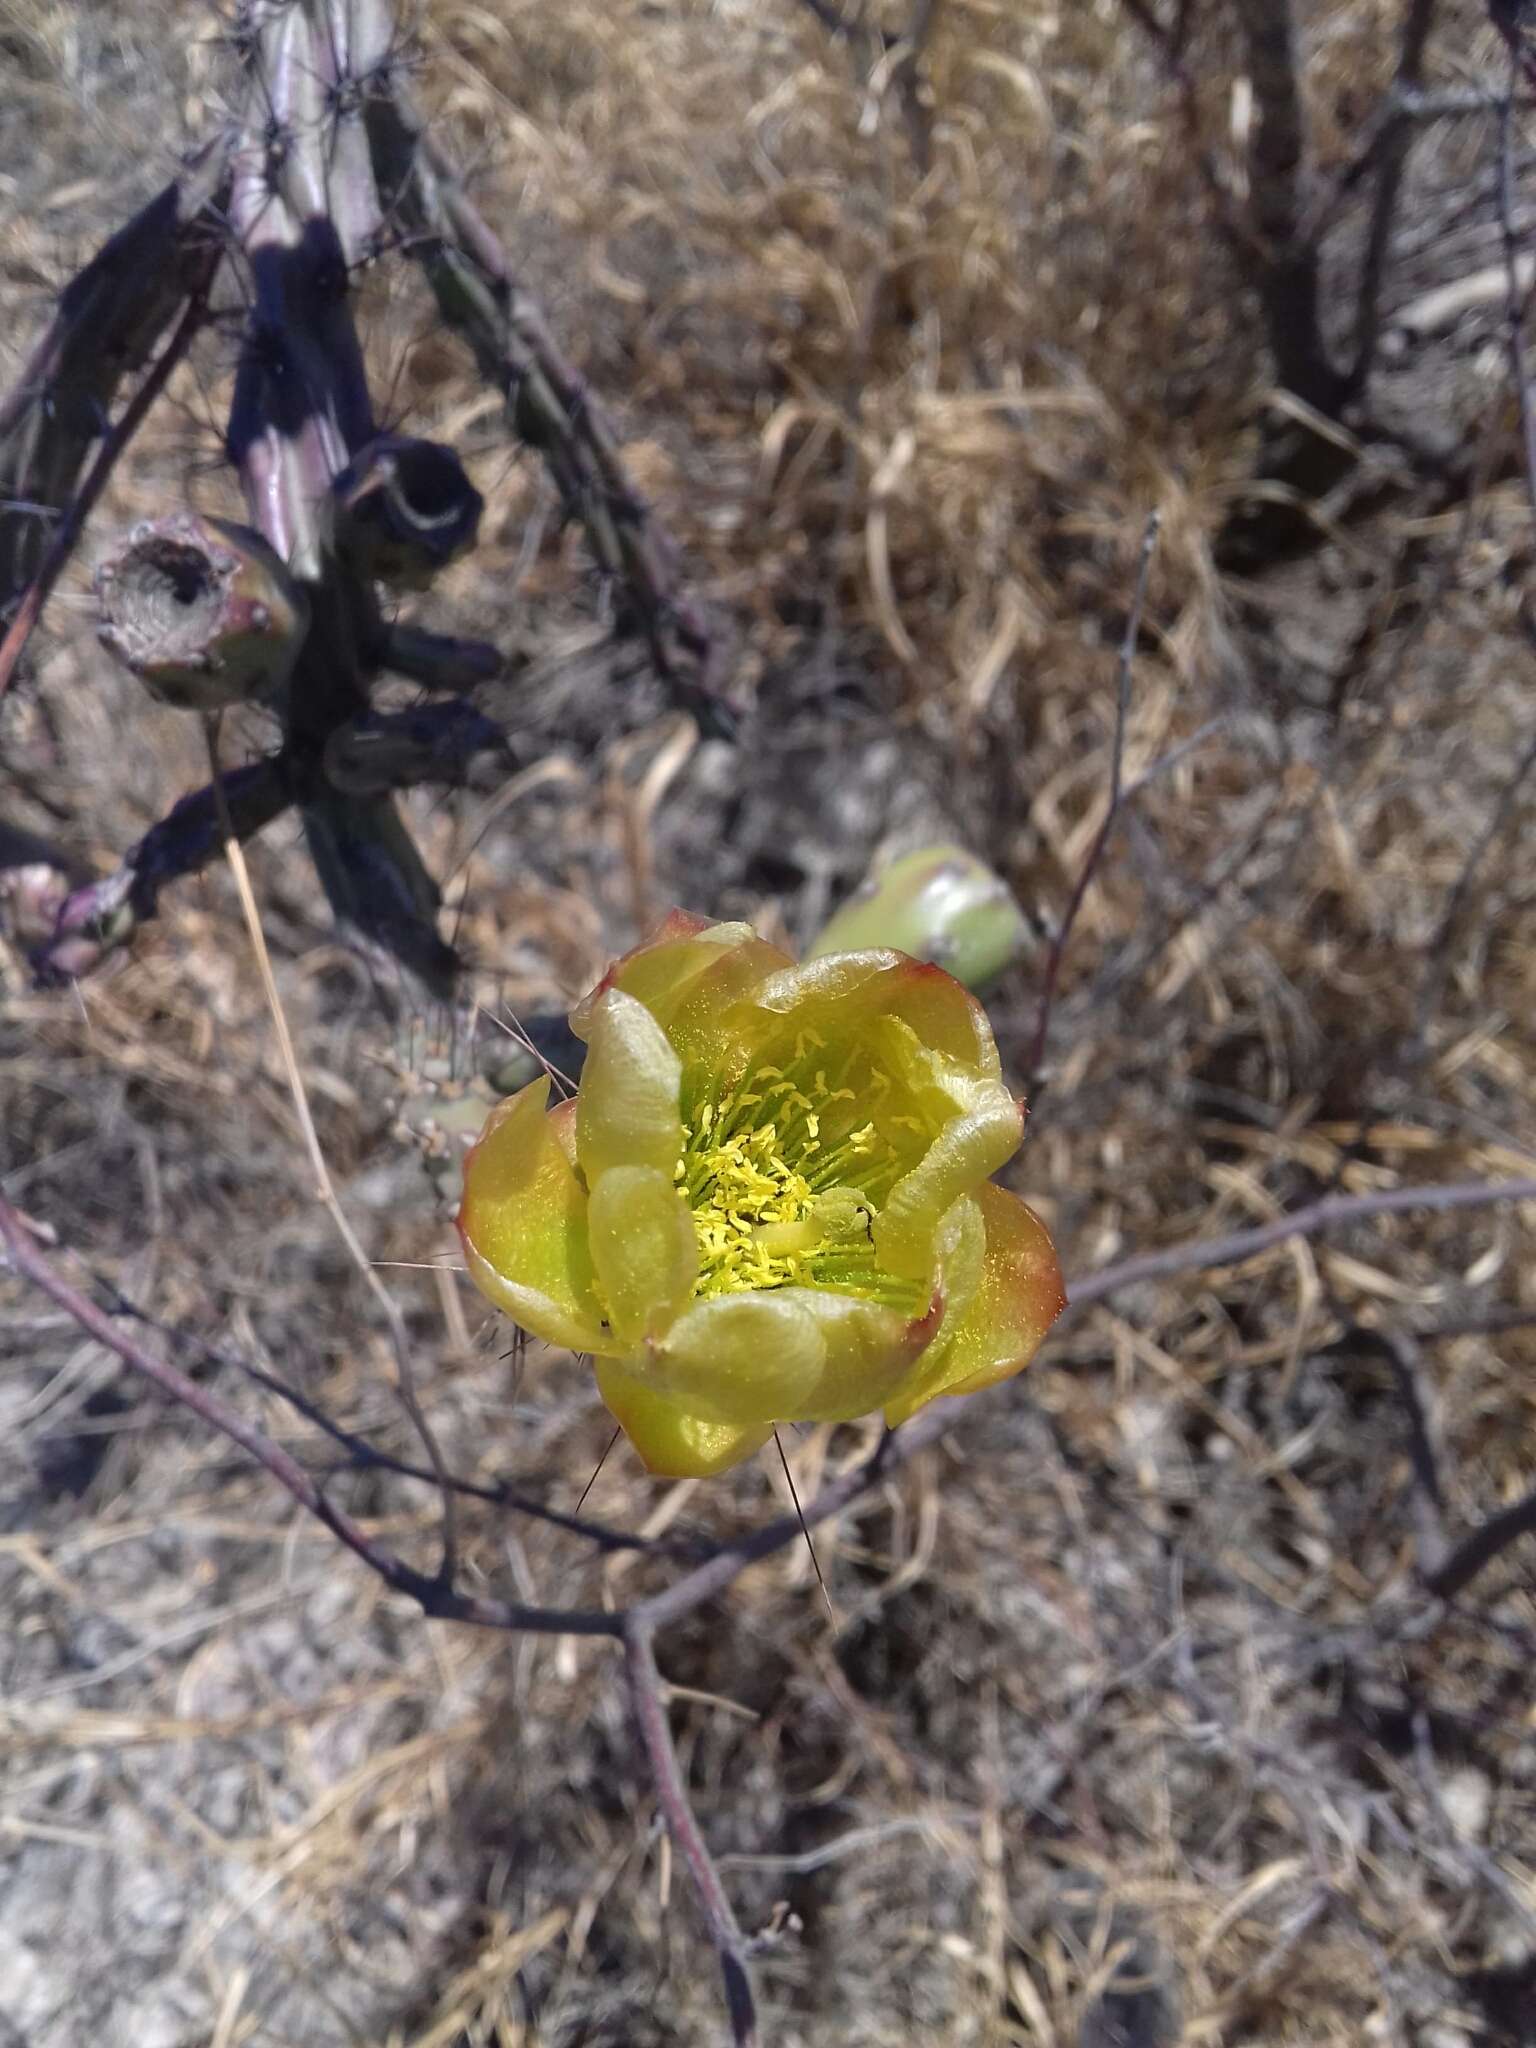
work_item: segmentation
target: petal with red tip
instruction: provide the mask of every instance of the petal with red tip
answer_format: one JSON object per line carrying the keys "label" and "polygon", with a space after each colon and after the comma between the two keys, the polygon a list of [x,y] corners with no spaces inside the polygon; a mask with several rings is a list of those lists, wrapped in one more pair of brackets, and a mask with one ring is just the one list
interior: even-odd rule
{"label": "petal with red tip", "polygon": [[528,1330],[550,1342],[579,1350],[597,1349],[605,1340],[587,1237],[585,1194],[560,1139],[560,1120],[544,1113],[550,1085],[545,1075],[497,1107],[464,1164],[464,1193],[457,1222],[470,1273],[482,1292]]}
{"label": "petal with red tip", "polygon": [[952,1333],[947,1330],[910,1380],[886,1407],[886,1419],[894,1426],[938,1396],[973,1392],[1009,1377],[1026,1366],[1067,1301],[1058,1259],[1044,1226],[1021,1199],[989,1182],[975,1191],[987,1232],[982,1276],[967,1310]]}

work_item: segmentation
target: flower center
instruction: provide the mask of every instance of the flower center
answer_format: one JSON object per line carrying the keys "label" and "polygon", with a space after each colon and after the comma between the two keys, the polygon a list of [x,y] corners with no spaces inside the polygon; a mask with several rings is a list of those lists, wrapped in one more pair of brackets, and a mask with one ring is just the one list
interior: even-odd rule
{"label": "flower center", "polygon": [[793,1060],[783,1067],[762,1065],[718,1101],[706,1095],[685,1120],[684,1147],[674,1175],[692,1212],[701,1263],[694,1298],[792,1285],[820,1287],[894,1303],[910,1290],[878,1269],[874,1241],[877,1199],[899,1172],[898,1158],[870,1120],[853,1128],[854,1089],[829,1081],[814,1057],[825,1048],[813,1031],[796,1038]]}

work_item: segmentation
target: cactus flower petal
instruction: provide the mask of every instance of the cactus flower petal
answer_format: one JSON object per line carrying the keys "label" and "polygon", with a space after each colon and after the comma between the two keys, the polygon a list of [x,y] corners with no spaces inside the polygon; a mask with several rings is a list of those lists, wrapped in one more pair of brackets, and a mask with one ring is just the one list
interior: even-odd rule
{"label": "cactus flower petal", "polygon": [[471,1275],[481,1290],[519,1324],[551,1343],[577,1350],[594,1350],[602,1343],[603,1317],[597,1301],[587,1232],[586,1197],[563,1139],[562,1110],[546,1113],[549,1079],[543,1075],[496,1108],[466,1162],[460,1230]]}
{"label": "cactus flower petal", "polygon": [[773,1432],[771,1423],[751,1428],[713,1421],[679,1407],[673,1400],[652,1391],[615,1360],[597,1359],[596,1376],[600,1396],[650,1472],[657,1477],[708,1477],[731,1468],[765,1445]]}
{"label": "cactus flower petal", "polygon": [[755,1428],[799,1414],[802,1403],[821,1378],[827,1350],[817,1321],[800,1298],[800,1290],[785,1287],[726,1294],[693,1302],[664,1338],[649,1345],[646,1359],[630,1367],[643,1381],[706,1417],[738,1427]]}
{"label": "cactus flower petal", "polygon": [[976,1392],[1017,1372],[1031,1357],[1067,1301],[1058,1257],[1043,1223],[1016,1195],[986,1182],[976,1192],[985,1228],[985,1248],[980,1277],[964,1314],[921,1361],[912,1377],[886,1406],[886,1418],[894,1427],[936,1397]]}
{"label": "cactus flower petal", "polygon": [[602,1172],[592,1185],[588,1207],[588,1233],[595,1276],[607,1307],[612,1336],[628,1347],[667,1329],[688,1303],[699,1271],[698,1247],[691,1214],[676,1190],[671,1174],[651,1166],[620,1166]]}
{"label": "cactus flower petal", "polygon": [[577,1099],[576,1128],[577,1160],[590,1187],[609,1166],[644,1164],[670,1176],[683,1144],[679,1105],[681,1064],[662,1028],[643,1003],[615,988],[599,1003],[591,1019],[589,1050]]}

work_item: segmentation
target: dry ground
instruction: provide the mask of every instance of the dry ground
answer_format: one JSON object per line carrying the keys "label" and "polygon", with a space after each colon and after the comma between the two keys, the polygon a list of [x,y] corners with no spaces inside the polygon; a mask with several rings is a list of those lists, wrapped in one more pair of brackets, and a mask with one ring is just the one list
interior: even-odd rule
{"label": "dry ground", "polygon": [[[1531,654],[1517,617],[1533,554],[1495,312],[1407,349],[1381,381],[1380,408],[1484,457],[1472,500],[1367,450],[1315,547],[1240,580],[1217,571],[1216,540],[1251,476],[1266,396],[1261,334],[1216,239],[1173,96],[1111,0],[946,0],[933,29],[925,109],[789,0],[434,0],[423,23],[423,85],[681,547],[757,712],[742,747],[692,743],[651,682],[584,642],[605,601],[539,478],[405,283],[365,294],[392,416],[459,440],[489,501],[485,545],[431,597],[430,618],[546,646],[545,669],[497,705],[536,770],[484,821],[493,782],[415,809],[487,993],[527,1010],[562,1003],[672,900],[805,937],[878,848],[945,826],[993,859],[1048,928],[1103,813],[1118,645],[1146,513],[1163,511],[1127,744],[1132,775],[1220,721],[1145,791],[1085,904],[1019,1182],[1053,1221],[1070,1269],[1266,1218],[1315,1194],[1527,1171],[1536,1142],[1531,812],[1520,799],[1450,924],[1446,905],[1532,726]],[[801,1554],[762,1567],[660,1645],[699,1812],[747,1924],[796,1919],[760,1971],[774,2048],[907,2043],[1492,2048],[1536,2041],[1536,1557],[1515,1549],[1447,1616],[1411,1592],[1426,1523],[1401,1386],[1368,1335],[1492,1318],[1517,1327],[1425,1340],[1417,1364],[1453,1533],[1536,1477],[1530,1212],[1397,1219],[1124,1295],[1071,1321],[1026,1379],[820,1538],[836,1633]],[[715,1970],[637,1771],[606,1645],[490,1639],[421,1623],[192,1420],[166,1411],[37,1298],[0,1285],[0,2043],[31,2048],[598,2048],[720,2041]],[[7,1192],[182,1338],[264,1361],[340,1418],[404,1449],[381,1330],[316,1205],[227,879],[176,890],[128,960],[77,992],[35,994],[10,955],[0,1031],[0,1167]],[[10,0],[0,10],[0,231],[9,346],[20,349],[58,281],[212,113],[224,68],[202,7]],[[434,1077],[436,1017],[398,1015],[332,937],[294,834],[278,829],[253,857],[267,928],[334,1172],[376,1258],[431,1265],[450,1248],[438,1192],[396,1116],[400,1094]],[[0,721],[13,818],[105,866],[198,774],[199,735],[96,656],[81,571],[55,599],[37,679]],[[397,1270],[431,1410],[456,1467],[576,1502],[608,1434],[583,1375],[547,1354],[520,1369],[461,1282]],[[1438,125],[1415,153],[1390,306],[1497,260],[1491,119]],[[144,435],[97,526],[233,490],[217,463],[221,341]],[[1392,62],[1387,0],[1305,5],[1324,160],[1347,156]],[[490,1582],[573,1604],[637,1577],[536,1523],[483,1516],[474,1561]],[[589,1506],[629,1528],[740,1527],[776,1497],[766,1466],[700,1488],[651,1485],[615,1455]],[[1442,6],[1430,71],[1445,86],[1501,81],[1499,46],[1474,5]],[[430,1557],[431,1500],[372,1475],[342,1481],[358,1512]],[[1214,26],[1197,47],[1210,135],[1242,118],[1229,47]],[[1001,989],[993,1015],[1016,1066],[1035,1017],[1037,961]],[[318,1463],[317,1436],[226,1365],[219,1386]],[[802,1489],[868,1441],[844,1429],[798,1442]],[[1341,298],[1360,245],[1350,217],[1331,252]]]}

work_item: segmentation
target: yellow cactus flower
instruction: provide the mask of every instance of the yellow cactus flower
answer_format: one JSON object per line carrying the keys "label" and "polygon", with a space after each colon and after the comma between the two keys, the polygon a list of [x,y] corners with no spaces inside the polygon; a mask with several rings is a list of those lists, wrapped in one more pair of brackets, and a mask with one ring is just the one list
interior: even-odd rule
{"label": "yellow cactus flower", "polygon": [[1021,1143],[1023,1107],[1008,1093],[984,1011],[947,972],[885,949],[827,955],[798,965],[743,924],[715,924],[675,911],[650,939],[619,961],[570,1018],[589,1050],[576,1097],[549,1109],[546,1077],[499,1105],[467,1160],[459,1227],[471,1275],[485,1295],[531,1333],[594,1358],[600,1394],[652,1473],[673,1477],[717,1474],[752,1454],[782,1422],[848,1420],[879,1409],[895,1425],[938,1396],[974,1391],[1020,1371],[1065,1303],[1059,1265],[1045,1228],[1022,1201],[989,1181]]}

